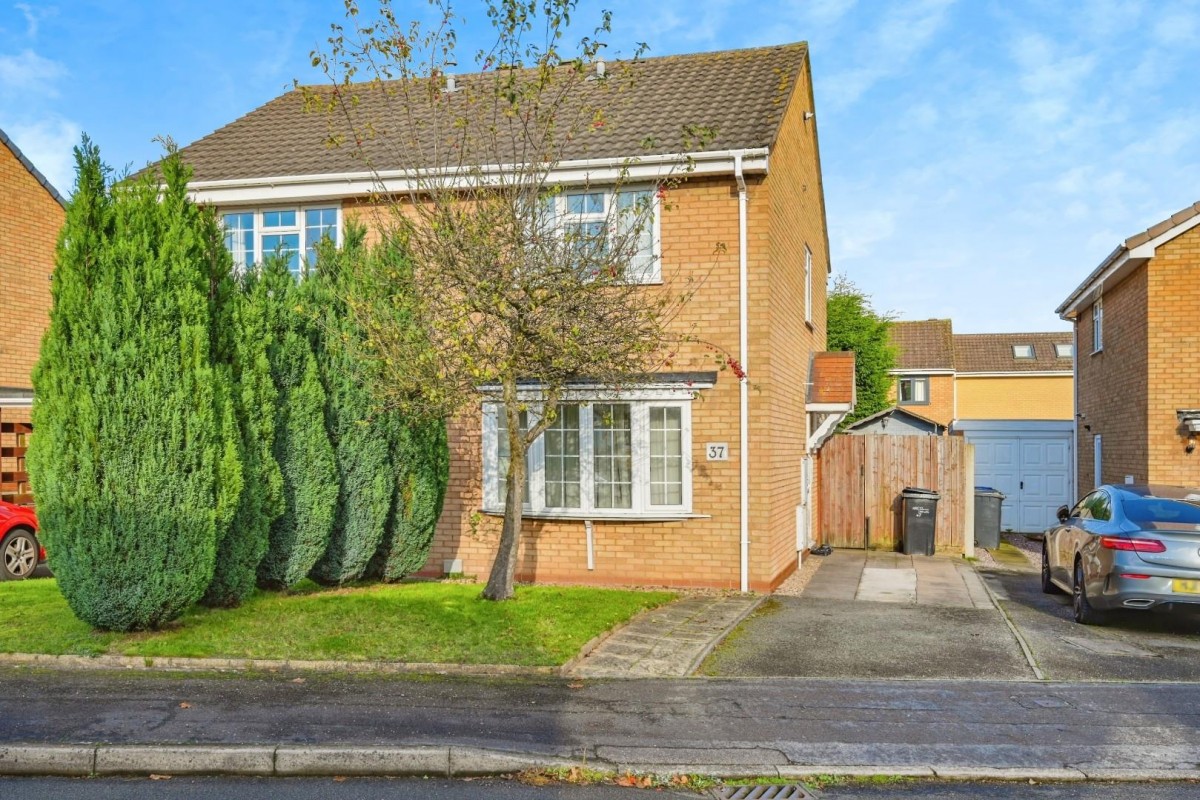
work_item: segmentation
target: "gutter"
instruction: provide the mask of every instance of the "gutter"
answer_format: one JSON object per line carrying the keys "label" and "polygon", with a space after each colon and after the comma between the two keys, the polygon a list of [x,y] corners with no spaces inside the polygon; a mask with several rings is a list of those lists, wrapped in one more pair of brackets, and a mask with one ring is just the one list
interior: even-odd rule
{"label": "gutter", "polygon": [[[370,171],[193,181],[188,185],[195,200],[226,206],[244,203],[275,201],[305,201],[412,192],[434,183],[448,189],[497,183],[518,169],[515,164],[491,164],[479,166],[429,169]],[[764,174],[768,167],[768,148],[754,148],[745,150],[725,150],[694,153],[661,154],[624,158],[582,159],[558,162],[548,170],[548,182],[561,185],[622,182],[657,179],[673,174],[706,175],[738,173],[737,160],[742,162],[742,173]]]}
{"label": "gutter", "polygon": [[734,155],[734,173],[738,189],[739,238],[739,358],[743,376],[739,379],[740,481],[740,590],[744,593],[749,591],[749,429],[748,382],[746,375],[749,368],[748,359],[748,321],[747,190],[744,174],[744,153],[740,152]]}

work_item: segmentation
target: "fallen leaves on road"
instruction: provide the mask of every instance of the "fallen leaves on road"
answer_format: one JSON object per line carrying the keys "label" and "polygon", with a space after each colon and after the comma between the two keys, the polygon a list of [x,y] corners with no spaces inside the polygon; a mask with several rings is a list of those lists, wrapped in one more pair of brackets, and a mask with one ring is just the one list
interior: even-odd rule
{"label": "fallen leaves on road", "polygon": [[643,775],[639,776],[631,773],[626,773],[616,779],[615,783],[620,786],[626,787],[643,788],[651,788],[654,783],[653,777],[649,775]]}
{"label": "fallen leaves on road", "polygon": [[189,709],[193,706],[188,702],[184,701],[179,703],[179,708],[184,709]]}
{"label": "fallen leaves on road", "polygon": [[155,774],[153,773],[148,776],[150,780],[157,781],[167,780],[171,780],[173,776],[166,774]]}

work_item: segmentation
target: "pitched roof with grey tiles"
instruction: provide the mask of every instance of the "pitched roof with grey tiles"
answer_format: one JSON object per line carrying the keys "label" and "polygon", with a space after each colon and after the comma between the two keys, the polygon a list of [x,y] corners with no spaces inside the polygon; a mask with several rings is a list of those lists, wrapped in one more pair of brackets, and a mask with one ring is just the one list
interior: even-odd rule
{"label": "pitched roof with grey tiles", "polygon": [[8,148],[16,158],[59,204],[65,207],[66,200],[51,183],[32,163],[2,129],[0,129],[0,143]]}
{"label": "pitched roof with grey tiles", "polygon": [[[953,336],[955,365],[958,374],[979,373],[1070,372],[1074,369],[1071,355],[1059,356],[1056,345],[1073,345],[1073,334],[1068,331],[1062,332],[982,334],[957,334]],[[1029,345],[1033,348],[1033,358],[1014,358],[1014,346]]]}
{"label": "pitched roof with grey tiles", "polygon": [[945,430],[946,425],[923,416],[909,409],[896,406],[891,406],[855,422],[847,427],[846,431],[853,431],[863,429],[884,418],[901,417],[907,417],[923,425],[929,426],[933,433],[938,434]]}
{"label": "pitched roof with grey tiles", "polygon": [[[581,133],[562,143],[556,161],[771,147],[807,57],[806,42],[779,46],[611,62],[606,65],[607,79],[580,81],[572,95],[579,108],[604,108],[603,124],[586,124]],[[335,116],[305,109],[304,92],[298,88],[281,96],[182,149],[183,158],[193,167],[195,181],[206,181],[366,172],[363,161],[354,156],[351,147],[328,147],[331,135],[353,135],[348,125]],[[446,119],[494,120],[495,103],[481,101],[494,96],[499,72],[494,71],[456,76],[458,91],[444,94],[422,86],[428,79],[408,83],[358,84],[357,128],[370,124],[377,134],[363,144],[367,161],[376,172],[446,165],[460,158],[449,138],[434,152],[430,134],[434,112],[444,115],[439,130],[447,130]],[[512,163],[525,160],[515,148],[523,137],[500,133],[501,143],[479,151],[477,161]],[[684,147],[685,132],[695,125],[715,130],[710,140]],[[398,144],[423,139],[419,154]],[[332,86],[308,87],[326,98]],[[517,74],[520,80],[534,76],[528,69]],[[404,97],[437,98],[406,103]]]}
{"label": "pitched roof with grey tiles", "polygon": [[951,319],[930,319],[919,321],[893,321],[889,327],[890,340],[897,350],[896,370],[954,370],[954,349]]}

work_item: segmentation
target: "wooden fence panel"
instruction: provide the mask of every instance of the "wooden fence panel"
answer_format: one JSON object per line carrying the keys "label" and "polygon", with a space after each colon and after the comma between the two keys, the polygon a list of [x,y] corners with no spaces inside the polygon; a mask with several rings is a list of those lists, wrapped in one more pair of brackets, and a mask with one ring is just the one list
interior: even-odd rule
{"label": "wooden fence panel", "polygon": [[951,436],[907,436],[874,434],[862,436],[836,435],[826,442],[818,456],[820,480],[817,487],[819,516],[818,535],[821,542],[845,548],[897,549],[901,541],[900,493],[906,486],[936,490],[941,494],[937,514],[936,548],[940,551],[962,552],[965,544],[966,502],[973,502],[973,496],[964,492],[963,487],[973,485],[973,476],[966,476],[965,439]]}

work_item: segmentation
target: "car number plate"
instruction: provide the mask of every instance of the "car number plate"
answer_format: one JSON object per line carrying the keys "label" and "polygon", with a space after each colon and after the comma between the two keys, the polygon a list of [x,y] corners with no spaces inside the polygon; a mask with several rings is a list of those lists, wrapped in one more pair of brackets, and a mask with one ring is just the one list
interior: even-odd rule
{"label": "car number plate", "polygon": [[1174,592],[1179,593],[1200,594],[1200,580],[1194,580],[1176,579],[1172,581],[1172,588]]}

